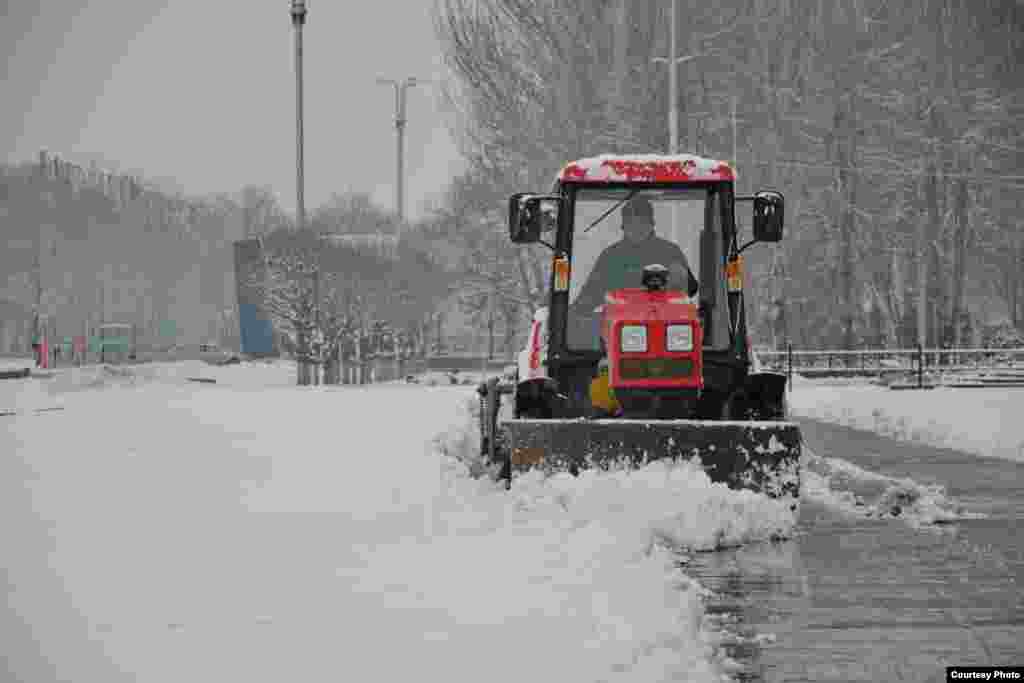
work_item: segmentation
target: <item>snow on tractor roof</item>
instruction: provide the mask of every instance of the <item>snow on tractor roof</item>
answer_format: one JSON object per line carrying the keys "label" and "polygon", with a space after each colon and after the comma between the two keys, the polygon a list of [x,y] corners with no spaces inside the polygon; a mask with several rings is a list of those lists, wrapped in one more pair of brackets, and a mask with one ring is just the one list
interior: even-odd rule
{"label": "snow on tractor roof", "polygon": [[612,155],[606,154],[570,162],[562,169],[557,178],[561,182],[605,183],[610,182],[652,182],[709,181],[733,181],[736,174],[727,162],[709,159],[687,154],[675,155]]}

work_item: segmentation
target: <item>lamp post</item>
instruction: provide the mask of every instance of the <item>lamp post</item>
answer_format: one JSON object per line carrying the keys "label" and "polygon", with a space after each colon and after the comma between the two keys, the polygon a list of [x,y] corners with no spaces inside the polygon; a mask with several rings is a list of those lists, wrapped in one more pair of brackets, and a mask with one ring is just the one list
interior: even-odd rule
{"label": "lamp post", "polygon": [[669,32],[670,36],[669,58],[656,57],[651,60],[656,63],[667,63],[669,71],[669,100],[668,117],[670,138],[669,153],[673,155],[678,153],[678,97],[677,68],[679,62],[687,60],[691,57],[677,57],[678,52],[677,45],[677,5],[676,0],[669,0],[670,4]]}
{"label": "lamp post", "polygon": [[[678,121],[679,117],[678,104],[678,65],[680,61],[686,61],[688,57],[679,58],[677,44],[677,0],[669,0],[670,4],[669,33],[669,54],[668,58],[655,57],[652,61],[656,63],[668,63],[669,95],[668,118],[670,139],[668,151],[670,155],[678,155]],[[671,202],[671,232],[674,239],[678,244],[681,235],[678,220],[678,214],[676,202]]]}
{"label": "lamp post", "polygon": [[[304,189],[303,86],[303,29],[306,21],[307,9],[305,0],[291,0],[290,14],[295,32],[296,105],[296,169],[297,227],[300,232],[306,227]],[[313,275],[313,296],[315,308],[316,332],[320,330],[320,256],[321,246],[319,237],[314,247],[316,262]],[[317,372],[316,383],[319,379]]]}
{"label": "lamp post", "polygon": [[396,210],[400,224],[404,219],[404,130],[406,122],[406,92],[408,88],[418,85],[422,82],[415,77],[409,77],[400,82],[393,79],[377,78],[376,83],[383,85],[392,85],[395,93],[395,123],[397,143],[396,150]]}
{"label": "lamp post", "polygon": [[304,227],[305,221],[304,192],[303,128],[303,58],[302,35],[307,13],[305,0],[292,0],[290,12],[295,33],[296,104],[297,187],[297,222],[300,230]]}

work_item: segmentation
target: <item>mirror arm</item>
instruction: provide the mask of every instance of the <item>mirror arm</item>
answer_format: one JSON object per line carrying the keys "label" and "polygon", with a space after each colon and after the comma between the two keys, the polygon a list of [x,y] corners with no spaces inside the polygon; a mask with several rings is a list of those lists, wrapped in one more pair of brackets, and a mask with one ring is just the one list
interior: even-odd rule
{"label": "mirror arm", "polygon": [[756,198],[754,195],[748,195],[744,196],[735,196],[734,199],[735,202],[746,201],[752,201]]}
{"label": "mirror arm", "polygon": [[538,243],[543,245],[549,248],[552,252],[557,252],[557,248],[553,245],[543,240],[538,240]]}
{"label": "mirror arm", "polygon": [[744,250],[756,243],[757,243],[757,240],[751,240],[745,244],[737,251],[737,255],[742,254]]}

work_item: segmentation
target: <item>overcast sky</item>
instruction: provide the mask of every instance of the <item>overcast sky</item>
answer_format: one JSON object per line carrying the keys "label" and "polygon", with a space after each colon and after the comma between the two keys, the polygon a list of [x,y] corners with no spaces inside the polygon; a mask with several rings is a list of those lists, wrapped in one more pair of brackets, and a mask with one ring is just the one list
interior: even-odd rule
{"label": "overcast sky", "polygon": [[[94,159],[115,168],[141,172],[150,177],[171,179],[186,193],[235,192],[246,184],[270,184],[290,211],[295,207],[295,103],[294,38],[289,15],[290,0],[1,0],[0,43],[5,69],[0,106],[0,151],[8,162],[34,159],[41,148],[81,164]],[[393,89],[375,84],[375,78],[439,78],[444,74],[430,16],[431,0],[308,0],[309,13],[304,36],[306,201],[308,210],[325,201],[332,192],[365,191],[386,208],[394,208],[395,146]],[[461,167],[435,87],[410,89],[406,138],[407,214],[416,218],[422,201],[438,193]]]}

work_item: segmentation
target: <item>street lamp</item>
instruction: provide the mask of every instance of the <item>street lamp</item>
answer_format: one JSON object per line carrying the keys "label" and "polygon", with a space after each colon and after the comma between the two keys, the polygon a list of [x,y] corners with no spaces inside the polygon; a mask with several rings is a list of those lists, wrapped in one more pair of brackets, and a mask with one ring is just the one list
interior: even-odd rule
{"label": "street lamp", "polygon": [[303,133],[303,59],[302,34],[307,12],[305,0],[292,0],[290,14],[295,32],[296,103],[296,135],[297,155],[296,159],[297,167],[297,219],[299,231],[303,228],[305,223],[304,190]]}
{"label": "street lamp", "polygon": [[656,63],[667,63],[669,68],[669,109],[668,113],[670,136],[669,154],[674,155],[678,153],[678,115],[677,70],[678,63],[688,58],[677,58],[677,34],[676,13],[677,7],[676,0],[670,0],[670,53],[668,58],[655,57],[652,61]]}
{"label": "street lamp", "polygon": [[[669,104],[668,115],[670,139],[669,146],[669,155],[678,155],[678,79],[677,75],[679,62],[689,58],[677,58],[677,0],[669,0],[670,4],[670,42],[668,59],[655,57],[652,61],[656,63],[667,63],[668,67],[669,91]],[[678,244],[680,234],[677,206],[676,202],[671,202],[671,234]],[[691,145],[695,141],[691,140]]]}
{"label": "street lamp", "polygon": [[[297,220],[297,227],[300,232],[305,228],[306,220],[304,198],[303,99],[303,28],[306,21],[307,9],[305,0],[291,0],[290,14],[295,32],[296,103],[296,166]],[[319,238],[315,246],[316,269],[313,281],[313,289],[316,329],[320,330],[320,302],[319,289],[320,243]]]}
{"label": "street lamp", "polygon": [[392,85],[395,92],[395,124],[397,141],[396,188],[396,209],[400,223],[399,230],[404,219],[404,132],[406,121],[406,90],[423,82],[415,77],[409,77],[400,82],[393,79],[377,78],[376,83],[383,85]]}

